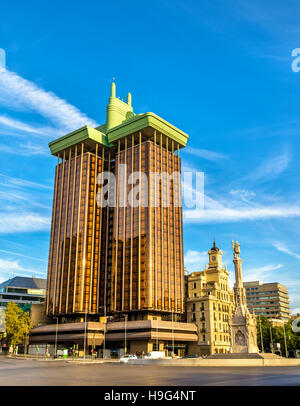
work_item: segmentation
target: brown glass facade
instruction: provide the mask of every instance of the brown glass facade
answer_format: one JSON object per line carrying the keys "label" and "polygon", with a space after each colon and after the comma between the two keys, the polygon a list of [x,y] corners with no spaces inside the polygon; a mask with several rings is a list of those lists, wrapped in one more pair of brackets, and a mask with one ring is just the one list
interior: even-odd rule
{"label": "brown glass facade", "polygon": [[[180,176],[171,178],[170,183],[160,175],[164,172],[169,173],[180,172],[179,145],[175,142],[152,128],[122,137],[110,149],[96,143],[87,145],[83,143],[63,152],[56,169],[48,273],[47,314],[76,317],[86,313],[96,316],[110,314],[129,313],[183,313],[184,290],[182,220]],[[103,171],[113,172],[116,178],[115,207],[110,208],[98,206],[96,197],[101,185],[97,181],[97,175]],[[146,176],[141,182],[132,178],[134,172],[141,172]],[[139,203],[135,204],[136,195]]]}
{"label": "brown glass facade", "polygon": [[54,195],[49,257],[47,297],[47,314],[59,315],[81,313],[86,311],[90,314],[98,313],[100,306],[104,307],[106,300],[104,296],[104,287],[106,280],[104,272],[107,265],[106,249],[107,243],[106,232],[101,231],[109,228],[108,219],[108,209],[99,207],[96,203],[96,195],[100,187],[96,182],[97,175],[108,168],[108,161],[105,157],[104,150],[97,147],[94,153],[84,151],[84,144],[79,144],[73,150],[65,151],[56,168],[55,188]]}
{"label": "brown glass facade", "polygon": [[[171,178],[168,189],[168,182],[159,175],[163,172],[169,173],[170,177],[174,171],[180,173],[180,163],[179,158],[175,153],[175,143],[162,135],[155,133],[153,139],[147,141],[140,132],[137,136],[130,136],[119,142],[116,158],[117,198],[117,206],[114,212],[114,223],[112,269],[112,283],[111,310],[116,312],[141,311],[149,310],[181,313],[183,309],[183,274],[181,209],[180,204],[180,178]],[[138,192],[141,196],[141,204],[137,207],[129,200],[136,195],[126,193],[124,185],[135,188],[139,188]],[[141,172],[146,175],[146,179],[131,186],[130,177],[133,172]],[[127,173],[120,175],[121,165],[126,165]],[[124,200],[124,196],[128,196],[126,207],[121,207]]]}

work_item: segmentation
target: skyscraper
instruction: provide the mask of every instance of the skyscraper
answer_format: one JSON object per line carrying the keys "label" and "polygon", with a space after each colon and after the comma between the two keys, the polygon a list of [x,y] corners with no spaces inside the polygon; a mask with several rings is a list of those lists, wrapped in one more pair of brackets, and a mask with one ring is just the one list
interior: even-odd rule
{"label": "skyscraper", "polygon": [[[129,92],[126,103],[116,97],[116,89],[113,81],[107,111],[106,123],[96,128],[86,126],[49,143],[51,154],[59,157],[56,169],[48,269],[47,314],[79,320],[86,312],[90,320],[101,315],[116,315],[126,313],[131,320],[144,319],[165,315],[183,313],[184,290],[182,221],[180,163],[179,150],[185,146],[188,138],[186,134],[153,113],[134,115]],[[104,194],[106,172],[113,174],[115,179],[114,188],[110,185]]]}

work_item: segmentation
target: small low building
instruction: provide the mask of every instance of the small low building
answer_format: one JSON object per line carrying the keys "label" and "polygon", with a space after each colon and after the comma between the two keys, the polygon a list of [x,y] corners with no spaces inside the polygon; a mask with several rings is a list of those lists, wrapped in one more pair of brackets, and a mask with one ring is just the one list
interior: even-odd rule
{"label": "small low building", "polygon": [[16,303],[22,310],[30,312],[32,304],[38,304],[45,301],[46,295],[46,279],[31,277],[26,277],[16,276],[0,284],[0,307],[6,308],[7,304],[12,301]]}
{"label": "small low building", "polygon": [[187,351],[188,343],[197,342],[197,327],[192,323],[176,322],[160,320],[141,320],[129,321],[125,320],[123,321],[114,321],[106,323],[96,322],[85,322],[50,324],[36,327],[31,331],[30,338],[30,347],[40,349],[46,347],[53,349],[56,345],[57,348],[66,349],[71,352],[74,347],[78,348],[78,355],[83,356],[84,347],[90,355],[92,348],[99,356],[103,356],[104,350],[106,358],[115,357],[119,357],[127,353],[140,355],[149,353],[151,351],[165,351],[166,355],[170,355],[174,352],[177,355],[183,356]]}

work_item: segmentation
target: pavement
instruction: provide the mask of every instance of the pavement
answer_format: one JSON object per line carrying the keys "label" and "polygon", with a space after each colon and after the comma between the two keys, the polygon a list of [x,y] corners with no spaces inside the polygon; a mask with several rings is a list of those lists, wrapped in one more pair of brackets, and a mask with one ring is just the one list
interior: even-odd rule
{"label": "pavement", "polygon": [[300,386],[300,367],[212,367],[143,365],[127,365],[109,361],[104,363],[84,362],[71,362],[64,360],[53,362],[42,362],[32,359],[19,359],[4,357],[0,357],[0,386],[111,386],[124,386],[128,385],[145,386],[218,386]]}

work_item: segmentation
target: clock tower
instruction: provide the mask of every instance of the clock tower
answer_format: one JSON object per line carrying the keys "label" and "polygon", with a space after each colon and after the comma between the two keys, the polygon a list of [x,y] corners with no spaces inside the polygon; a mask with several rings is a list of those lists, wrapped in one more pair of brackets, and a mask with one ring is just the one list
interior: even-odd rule
{"label": "clock tower", "polygon": [[209,253],[209,269],[212,268],[216,269],[221,269],[223,268],[222,259],[222,252],[216,245],[215,241],[214,240],[213,247],[209,250],[208,255]]}

